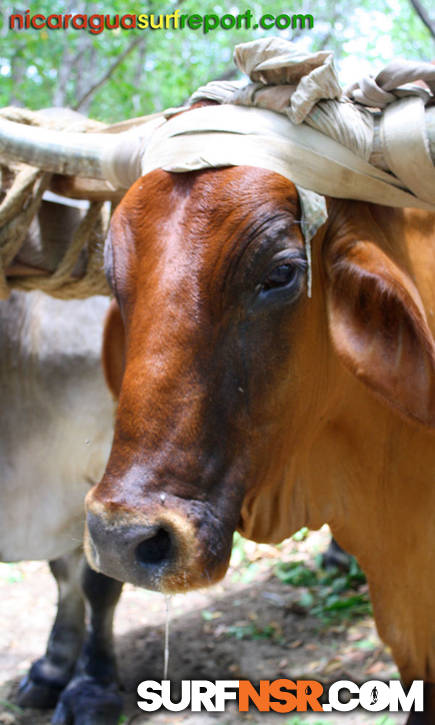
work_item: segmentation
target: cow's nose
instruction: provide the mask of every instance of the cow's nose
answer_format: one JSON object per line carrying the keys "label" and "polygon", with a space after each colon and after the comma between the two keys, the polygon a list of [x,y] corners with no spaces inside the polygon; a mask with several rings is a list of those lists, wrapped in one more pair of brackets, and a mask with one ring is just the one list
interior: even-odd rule
{"label": "cow's nose", "polygon": [[177,551],[176,536],[169,523],[155,523],[151,525],[132,524],[128,525],[122,523],[110,521],[99,515],[89,512],[87,516],[87,534],[85,538],[85,545],[87,556],[91,565],[99,571],[111,577],[151,589],[157,590],[161,589],[161,580],[177,565]]}
{"label": "cow's nose", "polygon": [[161,525],[155,533],[151,533],[142,540],[137,546],[135,552],[136,559],[140,565],[146,566],[150,565],[163,564],[171,559],[172,549],[173,549],[171,537],[167,530]]}

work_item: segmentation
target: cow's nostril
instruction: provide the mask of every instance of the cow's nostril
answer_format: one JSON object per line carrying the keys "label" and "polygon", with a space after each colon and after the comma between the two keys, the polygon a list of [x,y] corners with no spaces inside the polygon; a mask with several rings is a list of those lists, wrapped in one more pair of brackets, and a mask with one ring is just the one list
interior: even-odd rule
{"label": "cow's nostril", "polygon": [[144,540],[136,547],[136,558],[139,563],[144,565],[155,564],[160,564],[169,559],[172,546],[170,535],[164,528],[160,527],[155,534]]}

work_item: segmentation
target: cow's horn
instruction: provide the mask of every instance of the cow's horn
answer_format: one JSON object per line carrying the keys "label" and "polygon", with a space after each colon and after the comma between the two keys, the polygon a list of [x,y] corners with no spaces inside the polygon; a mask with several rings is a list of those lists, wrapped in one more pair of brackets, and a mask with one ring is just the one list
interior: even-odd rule
{"label": "cow's horn", "polygon": [[39,127],[35,127],[0,119],[0,154],[6,161],[20,161],[47,171],[60,174],[107,180],[116,188],[127,188],[140,176],[141,158],[149,138],[157,124],[163,123],[160,118],[133,129],[119,134],[92,133],[84,133],[50,130]]}

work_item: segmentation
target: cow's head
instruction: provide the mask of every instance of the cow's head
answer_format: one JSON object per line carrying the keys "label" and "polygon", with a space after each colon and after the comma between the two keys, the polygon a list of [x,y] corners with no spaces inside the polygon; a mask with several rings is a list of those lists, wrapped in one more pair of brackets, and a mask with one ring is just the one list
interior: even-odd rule
{"label": "cow's head", "polygon": [[394,252],[367,205],[332,203],[328,223],[313,241],[313,299],[306,297],[307,266],[296,188],[286,179],[269,171],[247,167],[177,174],[155,171],[138,180],[115,212],[107,247],[107,270],[119,306],[113,305],[105,330],[104,361],[108,383],[119,399],[112,451],[103,480],[87,495],[87,555],[95,567],[113,577],[171,593],[217,581],[226,571],[234,529],[238,527],[253,538],[277,541],[305,522],[309,499],[302,493],[313,473],[309,466],[310,444],[343,404],[341,392],[349,379],[363,390],[358,379],[404,415],[434,425],[434,345],[418,292],[411,279],[400,239]]}

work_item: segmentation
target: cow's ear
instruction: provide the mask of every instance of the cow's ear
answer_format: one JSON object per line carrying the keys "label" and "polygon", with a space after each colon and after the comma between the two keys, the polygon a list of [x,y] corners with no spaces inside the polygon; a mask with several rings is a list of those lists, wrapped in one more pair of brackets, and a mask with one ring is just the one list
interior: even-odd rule
{"label": "cow's ear", "polygon": [[345,366],[358,378],[391,405],[407,416],[429,426],[435,427],[435,341],[427,322],[421,298],[410,276],[394,262],[372,241],[355,241],[345,246],[341,244],[335,249],[330,249],[327,259],[328,283],[328,310],[330,333],[337,352]]}
{"label": "cow's ear", "polygon": [[124,326],[119,307],[114,299],[109,306],[105,321],[103,339],[102,360],[104,373],[107,385],[115,398],[119,397],[125,365],[125,335]]}

